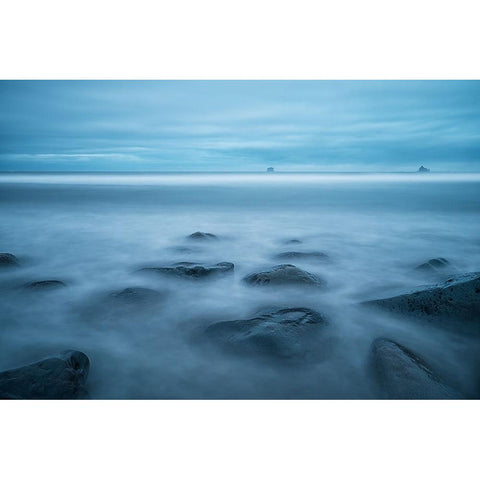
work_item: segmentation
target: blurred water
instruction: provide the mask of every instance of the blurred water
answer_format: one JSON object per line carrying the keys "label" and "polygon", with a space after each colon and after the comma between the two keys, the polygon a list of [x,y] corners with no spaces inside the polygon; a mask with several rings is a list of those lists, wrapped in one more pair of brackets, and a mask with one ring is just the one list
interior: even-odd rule
{"label": "blurred water", "polygon": [[[92,398],[373,398],[376,393],[366,365],[370,343],[376,336],[389,336],[421,354],[451,383],[468,396],[478,396],[476,340],[380,313],[364,312],[356,303],[441,280],[414,270],[415,266],[435,257],[447,257],[455,272],[480,271],[480,174],[95,174],[1,174],[0,179],[0,251],[14,253],[23,267],[0,272],[1,309],[0,314],[0,370],[24,364],[69,347],[83,350],[92,361],[89,388]],[[234,356],[209,348],[200,341],[202,329],[215,321],[246,318],[264,305],[309,307],[325,313],[331,320],[335,341],[331,358],[317,364],[291,368],[280,368],[258,360]],[[242,284],[243,275],[280,263],[272,256],[287,250],[320,251],[329,254],[330,262],[307,261],[291,262],[326,279],[329,287],[317,293],[300,289],[263,290]],[[134,272],[140,267],[181,261],[234,262],[235,276],[207,282],[191,282],[147,276]],[[144,286],[170,292],[158,307],[109,311],[102,301],[109,292],[131,286]],[[26,293],[19,287],[30,280],[61,279],[69,285],[61,291]],[[197,230],[214,233],[221,238],[218,242],[193,243],[184,237]],[[302,245],[284,245],[286,239],[301,239]],[[193,252],[177,250],[187,245]]]}

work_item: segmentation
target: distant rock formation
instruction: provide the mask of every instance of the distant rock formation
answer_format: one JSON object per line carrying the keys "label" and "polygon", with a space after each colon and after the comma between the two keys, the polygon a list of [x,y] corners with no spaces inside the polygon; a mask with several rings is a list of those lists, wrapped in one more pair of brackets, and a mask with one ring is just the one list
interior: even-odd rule
{"label": "distant rock formation", "polygon": [[274,173],[274,168],[272,167],[268,167],[266,170],[267,173]]}
{"label": "distant rock formation", "polygon": [[430,169],[427,168],[422,165],[418,170],[418,172],[420,172],[425,173],[430,172]]}

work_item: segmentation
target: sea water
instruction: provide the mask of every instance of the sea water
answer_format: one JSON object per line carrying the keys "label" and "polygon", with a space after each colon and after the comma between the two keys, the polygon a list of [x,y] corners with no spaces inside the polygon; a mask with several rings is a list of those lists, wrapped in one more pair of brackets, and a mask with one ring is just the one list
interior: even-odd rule
{"label": "sea water", "polygon": [[[445,257],[451,264],[447,275],[480,270],[480,174],[310,174],[290,173],[256,174],[241,173],[95,174],[0,174],[0,251],[14,253],[22,266],[0,271],[0,371],[20,366],[67,349],[79,349],[92,360],[88,386],[91,398],[373,398],[378,395],[369,364],[370,343],[377,337],[389,337],[421,355],[443,379],[468,397],[478,397],[478,341],[453,330],[361,308],[360,301],[384,297],[444,280],[443,274],[424,273],[414,268],[432,258]],[[323,361],[285,366],[244,355],[236,355],[203,342],[205,327],[219,321],[251,318],[263,306],[313,308],[328,317],[332,336],[330,353]],[[246,275],[281,263],[292,263],[323,278],[328,284],[322,289],[250,287],[241,280]],[[206,281],[192,281],[138,273],[141,267],[164,265],[181,261],[216,263],[226,261],[235,263],[235,275]],[[165,292],[165,298],[153,308],[138,307],[109,310],[107,300],[112,292],[133,286],[143,286]],[[296,250],[325,252],[329,261],[308,260],[284,262],[273,259],[277,253]],[[63,280],[67,288],[27,293],[21,286],[33,280]],[[193,241],[185,238],[196,230],[218,235],[218,241]],[[302,243],[286,244],[294,238]]]}

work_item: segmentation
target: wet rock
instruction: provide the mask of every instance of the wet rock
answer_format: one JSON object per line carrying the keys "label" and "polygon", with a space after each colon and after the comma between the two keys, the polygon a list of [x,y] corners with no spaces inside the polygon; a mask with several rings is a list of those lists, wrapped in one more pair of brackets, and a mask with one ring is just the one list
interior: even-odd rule
{"label": "wet rock", "polygon": [[244,280],[247,284],[254,285],[286,286],[291,285],[323,286],[326,282],[317,276],[290,264],[281,264],[283,265],[278,265],[269,270],[251,274],[245,277]]}
{"label": "wet rock", "polygon": [[443,270],[450,266],[450,262],[444,258],[438,257],[440,258],[430,259],[429,261],[418,266],[414,269],[424,272],[436,272],[440,270]]}
{"label": "wet rock", "polygon": [[62,352],[58,356],[50,357],[36,363],[0,373],[0,398],[5,399],[75,399],[89,397],[85,385],[89,371],[90,361],[83,352],[70,350]]}
{"label": "wet rock", "polygon": [[383,338],[378,338],[373,342],[371,350],[371,365],[382,396],[391,399],[446,399],[461,398],[460,394],[445,384],[418,355],[401,345],[391,340]]}
{"label": "wet rock", "polygon": [[251,319],[219,322],[209,326],[205,332],[208,338],[232,352],[250,355],[251,354],[261,355],[277,359],[322,359],[328,351],[328,345],[322,345],[322,340],[325,340],[325,328],[329,323],[324,316],[317,312],[306,308],[285,308],[283,309],[273,309]]}
{"label": "wet rock", "polygon": [[19,264],[18,260],[15,256],[15,255],[8,253],[0,253],[0,269],[5,268],[19,266]]}
{"label": "wet rock", "polygon": [[166,293],[152,289],[141,287],[129,287],[120,291],[111,293],[109,297],[115,301],[130,304],[146,304],[155,303],[163,299]]}
{"label": "wet rock", "polygon": [[24,288],[31,290],[52,290],[54,289],[66,287],[66,285],[64,282],[57,280],[45,280],[43,281],[37,281],[25,284]]}
{"label": "wet rock", "polygon": [[167,266],[142,268],[140,272],[151,272],[166,275],[171,275],[186,278],[197,279],[214,277],[233,273],[234,269],[234,264],[230,262],[223,262],[215,264],[205,264],[190,262],[180,262]]}
{"label": "wet rock", "polygon": [[283,252],[276,255],[275,254],[275,258],[281,260],[326,260],[330,257],[322,252],[304,252],[290,251],[288,252]]}
{"label": "wet rock", "polygon": [[301,240],[297,239],[287,239],[289,240],[285,240],[283,243],[286,245],[301,244],[302,242]]}
{"label": "wet rock", "polygon": [[210,233],[202,232],[197,231],[188,236],[187,238],[191,240],[218,240],[218,237],[215,235]]}
{"label": "wet rock", "polygon": [[461,320],[464,325],[480,330],[480,272],[475,272],[452,277],[445,282],[393,297],[362,302],[364,305],[378,307],[385,309],[393,313],[408,314],[429,319],[440,319]]}

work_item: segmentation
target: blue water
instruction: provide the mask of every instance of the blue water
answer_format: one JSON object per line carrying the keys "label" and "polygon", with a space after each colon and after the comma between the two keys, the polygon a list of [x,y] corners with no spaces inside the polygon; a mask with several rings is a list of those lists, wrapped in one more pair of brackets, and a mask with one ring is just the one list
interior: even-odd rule
{"label": "blue water", "polygon": [[[92,398],[373,398],[376,392],[367,367],[370,342],[379,335],[388,336],[419,352],[447,379],[468,396],[477,395],[475,342],[458,334],[377,313],[364,312],[356,303],[442,280],[414,271],[414,267],[434,257],[447,257],[455,272],[480,271],[480,175],[476,174],[18,174],[0,174],[0,251],[14,253],[23,267],[0,273],[1,314],[0,323],[0,370],[11,368],[70,347],[85,351],[92,361],[89,388]],[[329,316],[336,340],[331,358],[305,368],[279,369],[253,359],[245,359],[204,347],[199,340],[202,330],[214,321],[247,318],[259,307],[269,304],[315,308]],[[325,278],[329,287],[317,293],[293,289],[272,292],[245,286],[241,280],[244,275],[278,263],[272,257],[277,253],[291,249],[323,251],[330,256],[330,263],[300,262],[296,265]],[[141,266],[182,261],[234,262],[235,276],[217,281],[193,283],[145,277],[134,272]],[[104,294],[130,286],[145,286],[170,292],[159,308],[106,314],[97,304]],[[61,279],[69,285],[64,290],[26,297],[17,287],[30,280]],[[198,230],[218,234],[220,242],[199,244],[191,254],[174,249],[191,244],[184,237]],[[283,241],[294,238],[304,242],[297,246],[284,246]]]}

